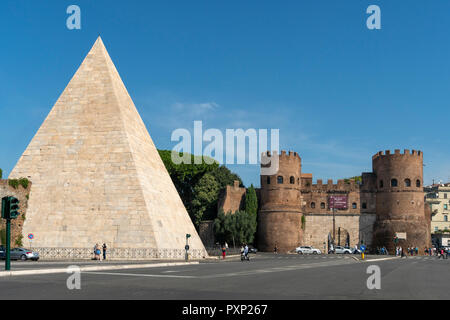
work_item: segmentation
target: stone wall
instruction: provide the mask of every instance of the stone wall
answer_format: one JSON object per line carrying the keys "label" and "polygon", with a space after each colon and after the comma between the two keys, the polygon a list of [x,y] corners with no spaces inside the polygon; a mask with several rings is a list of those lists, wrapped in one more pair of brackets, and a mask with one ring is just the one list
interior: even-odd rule
{"label": "stone wall", "polygon": [[[15,247],[17,246],[16,242],[21,238],[22,234],[22,230],[23,224],[25,220],[26,213],[28,206],[28,196],[30,192],[31,181],[26,189],[20,185],[16,188],[15,188],[9,184],[9,180],[0,180],[0,199],[7,196],[13,196],[19,200],[20,216],[16,219],[11,220],[11,247]],[[1,219],[0,229],[5,230],[6,226],[5,220]],[[22,239],[22,246],[28,246],[30,242],[26,239]]]}
{"label": "stone wall", "polygon": [[209,248],[213,247],[215,243],[214,230],[214,221],[210,220],[206,221],[202,221],[199,226],[199,235],[205,247]]}
{"label": "stone wall", "polygon": [[226,189],[224,189],[219,197],[218,206],[218,211],[222,210],[226,213],[233,213],[239,210],[244,209],[245,204],[245,200],[246,188],[239,187],[239,181],[234,181],[234,186],[226,186]]}
{"label": "stone wall", "polygon": [[[347,232],[350,237],[350,246],[354,247],[356,244],[360,244],[362,240],[366,245],[370,246],[372,242],[373,232],[373,226],[376,219],[376,213],[366,214],[351,213],[345,214],[341,213],[336,215],[335,216],[335,224],[336,244],[338,244],[339,238],[339,229],[341,230],[340,245],[345,245]],[[318,213],[309,213],[304,215],[306,220],[303,241],[303,245],[311,245],[324,251],[324,243],[327,248],[328,236],[329,234],[333,235],[333,215],[330,213],[326,214]]]}

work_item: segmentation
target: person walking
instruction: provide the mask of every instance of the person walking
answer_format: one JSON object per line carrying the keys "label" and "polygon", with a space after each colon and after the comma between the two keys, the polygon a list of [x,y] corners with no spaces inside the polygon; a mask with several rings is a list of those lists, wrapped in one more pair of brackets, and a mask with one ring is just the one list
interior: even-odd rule
{"label": "person walking", "polygon": [[223,259],[225,259],[226,253],[226,248],[224,245],[222,248],[222,255]]}
{"label": "person walking", "polygon": [[106,259],[107,246],[105,242],[102,247],[103,255],[103,260],[107,260]]}
{"label": "person walking", "polygon": [[278,248],[277,247],[277,243],[275,243],[274,252],[276,254],[277,254]]}
{"label": "person walking", "polygon": [[401,258],[405,257],[406,259],[407,257],[407,256],[404,252],[403,248],[402,247],[400,248],[401,254]]}

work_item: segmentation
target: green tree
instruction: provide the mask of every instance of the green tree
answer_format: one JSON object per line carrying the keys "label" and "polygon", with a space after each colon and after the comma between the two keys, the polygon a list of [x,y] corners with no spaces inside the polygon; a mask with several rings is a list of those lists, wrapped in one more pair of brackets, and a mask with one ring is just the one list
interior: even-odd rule
{"label": "green tree", "polygon": [[254,188],[253,184],[247,189],[245,199],[245,211],[250,214],[254,214],[256,216],[258,208],[258,202],[255,188]]}
{"label": "green tree", "polygon": [[[190,154],[179,153],[180,157],[190,157],[191,163],[183,164],[175,164],[172,160],[172,151],[168,150],[158,150],[162,160],[193,222],[197,227],[202,220],[208,219],[211,220],[217,218],[217,204],[220,191],[224,189],[227,185],[233,185],[235,180],[239,180],[242,187],[242,181],[238,175],[233,173],[226,166],[221,166],[211,158],[194,156]],[[200,163],[196,165],[195,160]]]}
{"label": "green tree", "polygon": [[229,213],[225,215],[222,210],[218,215],[214,222],[216,237],[220,242],[228,242],[233,244],[233,246],[245,243],[249,244],[253,243],[256,230],[256,222],[253,215],[249,214],[244,211],[237,211],[233,214]]}
{"label": "green tree", "polygon": [[[172,160],[172,151],[168,150],[158,150],[160,156],[177,190],[183,203],[185,206],[193,222],[195,221],[195,214],[193,206],[193,201],[196,196],[194,192],[195,187],[199,181],[205,174],[218,168],[219,164],[208,158],[208,163],[205,161],[206,157],[197,157],[190,154],[187,155],[191,160],[191,164],[187,163],[175,164]],[[195,163],[196,158],[198,160],[201,158],[201,162],[198,164]],[[179,154],[182,156],[185,154],[181,153]]]}
{"label": "green tree", "polygon": [[0,179],[2,179],[2,169],[0,167]]}
{"label": "green tree", "polygon": [[240,177],[236,174],[230,171],[226,166],[222,165],[222,166],[215,168],[211,173],[211,175],[213,175],[220,186],[220,190],[221,190],[225,189],[227,185],[233,185],[235,180],[239,181],[241,187],[243,187],[244,186],[242,181]]}
{"label": "green tree", "polygon": [[192,215],[191,219],[193,220],[195,225],[198,226],[202,220],[215,218],[216,213],[217,209],[217,203],[219,191],[219,185],[215,178],[211,174],[205,173],[195,186],[193,191],[194,193],[194,197],[192,201]]}

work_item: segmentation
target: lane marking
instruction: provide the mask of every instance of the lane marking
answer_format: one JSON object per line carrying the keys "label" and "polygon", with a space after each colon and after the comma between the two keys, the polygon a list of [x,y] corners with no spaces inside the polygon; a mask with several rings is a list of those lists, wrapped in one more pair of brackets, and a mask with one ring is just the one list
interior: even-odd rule
{"label": "lane marking", "polygon": [[123,273],[103,272],[84,272],[82,271],[83,274],[87,274],[106,275],[127,276],[140,277],[151,277],[170,278],[199,278],[195,276],[170,275],[166,275],[148,274],[143,274]]}

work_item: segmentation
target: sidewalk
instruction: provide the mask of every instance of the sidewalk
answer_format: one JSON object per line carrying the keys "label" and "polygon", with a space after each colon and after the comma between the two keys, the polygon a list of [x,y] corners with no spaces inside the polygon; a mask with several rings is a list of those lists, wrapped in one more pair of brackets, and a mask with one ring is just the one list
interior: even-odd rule
{"label": "sidewalk", "polygon": [[[46,263],[29,265],[26,267],[36,267],[33,269],[20,269],[20,265],[15,264],[11,266],[12,271],[0,271],[0,278],[5,277],[27,275],[49,274],[64,273],[72,273],[74,267],[79,269],[82,272],[94,271],[113,270],[136,269],[177,266],[196,265],[200,263],[198,261],[186,262],[168,262],[154,261],[150,263],[134,262],[130,261],[117,264],[113,262],[104,264],[103,262],[93,261],[95,263],[89,263],[79,261],[77,265],[77,261],[67,262],[61,262],[55,263]],[[62,265],[58,268],[46,267],[44,266],[51,266],[56,264]]]}

